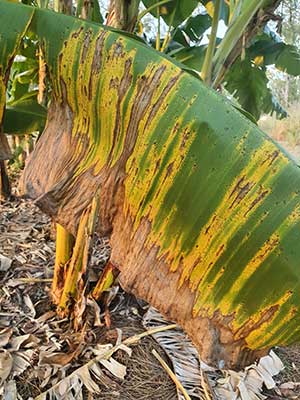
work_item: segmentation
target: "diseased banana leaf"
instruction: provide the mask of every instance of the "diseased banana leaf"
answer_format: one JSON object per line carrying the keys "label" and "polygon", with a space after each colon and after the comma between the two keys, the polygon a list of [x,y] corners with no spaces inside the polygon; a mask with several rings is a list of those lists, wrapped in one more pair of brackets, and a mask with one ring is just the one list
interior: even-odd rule
{"label": "diseased banana leaf", "polygon": [[[74,233],[81,213],[99,188],[101,194],[100,219],[101,233],[111,234],[112,255],[111,262],[121,270],[120,281],[126,289],[145,299],[183,327],[197,346],[203,359],[214,364],[223,359],[227,366],[237,366],[252,361],[254,357],[276,344],[288,344],[299,340],[300,326],[300,264],[300,172],[298,167],[275,143],[220,96],[166,57],[127,36],[92,23],[38,9],[34,13],[31,26],[43,45],[53,87],[53,96],[46,127],[26,168],[23,177],[23,191],[60,223]],[[32,9],[0,0],[0,20]],[[0,23],[2,47],[6,36]]]}

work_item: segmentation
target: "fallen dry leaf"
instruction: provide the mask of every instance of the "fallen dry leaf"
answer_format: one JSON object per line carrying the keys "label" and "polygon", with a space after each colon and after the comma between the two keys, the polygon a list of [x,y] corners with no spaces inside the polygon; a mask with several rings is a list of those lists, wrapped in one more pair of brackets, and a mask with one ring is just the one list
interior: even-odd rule
{"label": "fallen dry leaf", "polygon": [[7,345],[12,335],[13,331],[13,329],[11,328],[4,328],[0,333],[0,347],[3,347]]}
{"label": "fallen dry leaf", "polygon": [[0,255],[0,271],[2,272],[6,272],[11,267],[12,261],[11,259],[1,254]]}
{"label": "fallen dry leaf", "polygon": [[126,372],[126,366],[120,363],[113,358],[112,357],[108,360],[100,360],[100,363],[113,374],[113,375],[122,380],[125,378]]}
{"label": "fallen dry leaf", "polygon": [[33,304],[31,299],[29,295],[25,294],[23,298],[24,298],[24,302],[29,309],[30,311],[30,317],[35,318],[36,314],[36,311]]}
{"label": "fallen dry leaf", "polygon": [[13,359],[10,353],[6,350],[2,350],[0,353],[0,384],[2,384],[8,377],[11,372],[13,364]]}
{"label": "fallen dry leaf", "polygon": [[299,399],[299,394],[297,394],[297,390],[298,390],[300,386],[300,382],[288,382],[281,384],[279,387],[280,392],[282,396],[287,399]]}
{"label": "fallen dry leaf", "polygon": [[35,336],[31,334],[25,334],[27,335],[17,336],[12,338],[10,342],[11,348],[12,350],[17,351],[19,350],[21,346],[25,348],[29,348],[34,347],[39,343],[39,339]]}
{"label": "fallen dry leaf", "polygon": [[34,354],[34,350],[30,349],[28,349],[28,350],[16,352],[12,354],[13,361],[12,370],[12,372],[11,370],[13,376],[18,376],[24,372],[30,365],[31,367],[32,359]]}
{"label": "fallen dry leaf", "polygon": [[57,365],[64,366],[68,364],[79,354],[80,350],[76,348],[76,350],[70,353],[65,353],[61,352],[53,353],[49,355],[46,354],[48,353],[42,354],[41,352],[40,356],[40,360],[39,364],[41,365],[46,364],[53,365]]}
{"label": "fallen dry leaf", "polygon": [[5,382],[3,390],[3,400],[17,400],[18,398],[17,388],[16,383],[14,380],[10,380],[6,382]]}

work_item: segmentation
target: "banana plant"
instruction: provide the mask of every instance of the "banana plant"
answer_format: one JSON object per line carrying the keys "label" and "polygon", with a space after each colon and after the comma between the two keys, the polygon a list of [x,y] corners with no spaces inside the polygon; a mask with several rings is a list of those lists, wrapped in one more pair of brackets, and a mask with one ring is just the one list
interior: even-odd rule
{"label": "banana plant", "polygon": [[[0,48],[0,57],[1,61],[0,76],[0,99],[5,102],[6,94],[6,88],[8,81],[10,68],[16,48],[20,45],[21,40],[27,28],[30,21],[28,18],[30,11],[26,10],[23,15],[17,14],[15,21],[12,16],[6,20],[1,20],[1,28],[6,32],[5,39],[5,45],[3,44]],[[6,169],[5,161],[11,157],[9,146],[6,138],[3,133],[3,127],[0,128],[0,198],[10,198],[10,185]],[[4,107],[0,107],[0,127],[3,119]],[[18,28],[17,30],[12,30],[11,27],[15,24],[17,24]]]}
{"label": "banana plant", "polygon": [[[288,115],[275,98],[268,84],[267,66],[272,64],[279,70],[295,76],[300,74],[300,57],[299,50],[294,46],[286,44],[278,34],[271,30],[267,22],[274,19],[273,26],[280,20],[274,12],[281,1],[275,0],[262,1],[258,0],[230,1],[220,0],[201,0],[203,7],[198,13],[190,13],[198,5],[197,1],[190,0],[186,2],[171,1],[151,9],[151,13],[160,21],[161,17],[169,26],[170,31],[168,44],[164,46],[164,51],[182,63],[200,73],[204,81],[223,91],[226,95],[230,94],[246,110],[257,120],[264,113],[276,113],[277,118],[283,118]],[[143,3],[148,7],[155,4],[157,0],[144,0]],[[204,39],[210,27],[211,29],[209,36],[209,46]],[[217,29],[222,20],[222,30]],[[213,35],[215,39],[216,47],[214,44]]]}
{"label": "banana plant", "polygon": [[7,93],[7,101],[3,124],[3,129],[6,134],[24,134],[36,131],[42,131],[45,125],[46,113],[46,107],[38,103],[38,89],[39,63],[36,56],[38,52],[38,47],[34,36],[27,33],[26,37],[23,37],[19,44],[17,56],[11,66],[10,77],[7,83],[8,88]]}
{"label": "banana plant", "polygon": [[[120,282],[125,289],[146,300],[168,317],[183,327],[195,344],[204,360],[213,364],[223,361],[226,366],[237,367],[247,364],[276,344],[286,345],[300,340],[300,278],[299,269],[300,247],[300,171],[296,164],[266,135],[234,108],[229,102],[167,56],[116,30],[67,16],[0,0],[1,49],[10,48],[9,54],[0,53],[1,72],[16,50],[19,41],[28,26],[37,36],[43,48],[52,86],[52,98],[45,129],[24,171],[21,186],[24,194],[34,200],[38,206],[75,235],[80,219],[98,191],[100,196],[99,215],[99,233],[110,236],[112,251],[110,263],[120,270]],[[5,104],[5,93],[3,89],[0,101],[2,109]],[[4,25],[17,18],[21,23]]]}

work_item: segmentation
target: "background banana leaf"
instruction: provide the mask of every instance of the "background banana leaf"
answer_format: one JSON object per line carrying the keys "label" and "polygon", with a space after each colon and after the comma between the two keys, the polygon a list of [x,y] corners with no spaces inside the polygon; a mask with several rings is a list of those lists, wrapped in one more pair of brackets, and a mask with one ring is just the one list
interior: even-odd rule
{"label": "background banana leaf", "polygon": [[6,134],[21,134],[30,133],[36,131],[42,131],[45,125],[47,110],[42,106],[38,104],[36,99],[37,93],[33,92],[30,96],[25,96],[19,101],[11,103],[6,107],[3,124],[3,129]]}

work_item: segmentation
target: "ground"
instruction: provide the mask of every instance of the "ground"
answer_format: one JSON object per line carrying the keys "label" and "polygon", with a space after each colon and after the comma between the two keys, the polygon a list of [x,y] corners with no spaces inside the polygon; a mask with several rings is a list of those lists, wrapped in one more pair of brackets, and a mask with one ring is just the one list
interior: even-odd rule
{"label": "ground", "polygon": [[[0,275],[2,284],[0,291],[0,350],[0,380],[5,378],[5,369],[11,370],[10,377],[14,377],[14,381],[9,378],[13,389],[8,387],[7,391],[16,390],[25,399],[34,398],[80,367],[86,365],[95,355],[95,349],[101,350],[103,344],[115,344],[121,335],[123,339],[145,331],[141,320],[149,305],[125,293],[116,285],[104,303],[99,305],[90,299],[87,304],[88,322],[79,332],[74,332],[68,320],[58,318],[50,299],[50,288],[54,262],[55,244],[50,219],[31,203],[16,197],[1,204],[0,225],[0,255],[7,257],[1,264]],[[120,350],[114,354],[114,359],[126,367],[126,375],[125,380],[115,376],[110,370],[103,368],[101,378],[96,381],[101,394],[92,396],[83,388],[83,397],[87,399],[156,400],[178,399],[175,385],[159,362],[151,353],[154,348],[171,368],[171,363],[161,347],[150,335],[131,346],[132,352],[131,356]],[[275,378],[279,385],[289,382],[281,391],[264,391],[269,399],[300,398],[300,392],[291,382],[300,382],[300,347],[295,347],[275,349],[284,362],[285,370]],[[96,239],[92,255],[89,275],[91,283],[95,280],[107,259],[108,247],[106,240]]]}
{"label": "ground", "polygon": [[[91,347],[97,343],[115,343],[117,336],[116,326],[121,330],[123,339],[144,331],[141,320],[147,306],[117,288],[109,302],[110,327],[105,326],[106,315],[92,304],[89,310],[89,326],[84,328],[78,333],[74,332],[68,321],[57,318],[49,297],[51,277],[53,268],[55,244],[51,234],[51,221],[31,203],[16,198],[1,205],[0,226],[0,254],[12,260],[11,266],[5,271],[0,272],[2,286],[0,290],[0,331],[9,328],[13,329],[12,337],[19,337],[30,334],[38,340],[38,346],[27,346],[35,351],[32,356],[24,353],[23,358],[30,357],[28,368],[16,378],[18,392],[25,399],[36,396],[49,387],[59,376],[54,367],[65,367],[66,374],[91,359]],[[126,379],[122,381],[107,372],[105,383],[101,387],[102,398],[108,399],[176,399],[176,387],[150,351],[154,348],[168,361],[160,347],[150,335],[133,347],[133,352],[130,358],[121,352],[115,357],[128,367]],[[91,279],[98,274],[105,258],[103,251],[104,245],[99,239],[92,256]],[[74,355],[73,359],[53,358],[54,353]],[[50,371],[52,376],[48,384],[44,384]],[[80,352],[75,352],[81,346]],[[96,318],[93,312],[98,314]]]}

